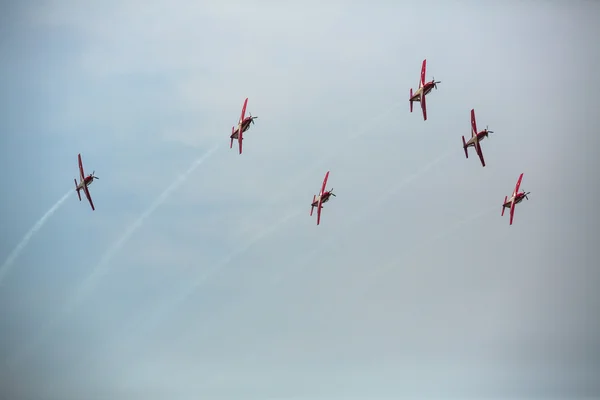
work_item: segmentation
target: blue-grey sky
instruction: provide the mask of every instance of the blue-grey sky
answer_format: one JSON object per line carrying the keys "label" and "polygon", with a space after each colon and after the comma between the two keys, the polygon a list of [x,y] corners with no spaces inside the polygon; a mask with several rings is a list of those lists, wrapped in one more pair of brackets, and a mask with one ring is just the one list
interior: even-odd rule
{"label": "blue-grey sky", "polygon": [[[597,257],[598,141],[600,3],[589,1],[538,1],[286,2],[109,0],[93,2],[59,0],[2,4],[0,15],[0,179],[5,189],[1,198],[0,259],[5,260],[37,221],[71,189],[71,193],[2,272],[0,287],[0,397],[14,399],[226,399],[571,398],[600,395],[600,330]],[[410,114],[407,94],[417,86],[422,59],[428,58],[427,78],[442,81],[427,99],[429,121],[423,121],[418,103]],[[460,137],[470,135],[469,110],[475,108],[478,125],[496,133],[481,143],[487,164],[483,169],[473,150],[465,160]],[[250,113],[259,117],[245,136],[243,156],[229,149],[229,137],[246,96]],[[73,193],[79,152],[87,170],[101,177],[90,188],[96,211]],[[327,169],[337,196],[325,205],[320,226],[307,214]],[[531,199],[516,206],[514,225],[500,215],[503,198],[511,193],[520,172]],[[217,149],[183,177],[215,145]]]}

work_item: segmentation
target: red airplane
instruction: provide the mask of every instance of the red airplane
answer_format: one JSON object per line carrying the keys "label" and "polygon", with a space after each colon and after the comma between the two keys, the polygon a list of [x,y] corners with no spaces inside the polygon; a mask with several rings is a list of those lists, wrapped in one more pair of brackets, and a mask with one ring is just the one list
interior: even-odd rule
{"label": "red airplane", "polygon": [[244,102],[242,110],[240,119],[237,127],[232,127],[232,133],[230,137],[231,141],[230,144],[230,148],[232,148],[233,142],[234,139],[238,139],[239,147],[239,154],[242,154],[242,147],[243,133],[246,132],[250,127],[250,123],[254,124],[254,119],[258,118],[253,116],[249,112],[250,116],[245,118],[245,113],[247,105],[248,99],[247,97]]}
{"label": "red airplane", "polygon": [[485,137],[489,137],[488,133],[493,133],[493,131],[489,131],[487,127],[479,133],[477,129],[474,108],[471,111],[471,130],[472,136],[467,143],[464,138],[466,137],[462,136],[463,147],[467,159],[468,157],[468,147],[474,146],[481,161],[482,166],[485,167],[485,163],[481,148],[480,143]]}
{"label": "red airplane", "polygon": [[425,82],[426,68],[426,58],[422,64],[421,75],[417,91],[413,95],[413,88],[410,89],[410,95],[409,99],[410,105],[410,112],[414,111],[413,110],[413,102],[420,102],[423,113],[424,120],[427,120],[426,99],[425,100],[426,95],[430,93],[433,88],[437,89],[437,84],[442,82],[433,80],[429,82]]}
{"label": "red airplane", "polygon": [[75,184],[77,193],[80,201],[81,201],[81,197],[80,190],[83,190],[91,206],[92,210],[95,210],[95,208],[88,189],[88,186],[93,183],[93,179],[100,179],[94,175],[95,171],[91,174],[86,177],[84,173],[81,156],[79,153],[78,157],[80,176],[80,183],[78,184],[76,179],[74,179]]}
{"label": "red airplane", "polygon": [[528,195],[531,192],[519,192],[519,188],[523,177],[523,173],[521,173],[518,179],[516,186],[512,195],[508,200],[506,195],[502,208],[502,217],[504,214],[505,208],[510,208],[510,225],[512,225],[513,221],[515,205],[521,202],[524,198],[528,200]]}
{"label": "red airplane", "polygon": [[316,195],[313,196],[313,202],[311,203],[311,207],[310,216],[312,216],[314,208],[317,207],[317,226],[320,223],[321,211],[323,207],[323,204],[330,200],[330,196],[337,197],[333,192],[333,188],[328,191],[325,190],[329,174],[329,171],[327,171],[322,186],[322,188],[318,196]]}

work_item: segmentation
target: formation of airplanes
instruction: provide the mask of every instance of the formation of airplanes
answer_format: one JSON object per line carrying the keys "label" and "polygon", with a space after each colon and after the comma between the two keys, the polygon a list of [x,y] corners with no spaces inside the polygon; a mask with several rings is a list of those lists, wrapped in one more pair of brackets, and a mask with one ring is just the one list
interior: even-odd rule
{"label": "formation of airplanes", "polygon": [[[411,87],[409,96],[410,110],[412,114],[414,102],[420,102],[424,121],[427,121],[427,112],[426,97],[433,89],[437,89],[437,85],[440,81],[431,80],[426,82],[426,58],[422,63],[421,73],[418,88],[414,93]],[[487,127],[481,131],[477,131],[477,126],[474,109],[471,109],[471,137],[467,142],[462,135],[462,147],[468,160],[468,148],[473,147],[480,160],[482,167],[486,166],[481,146],[481,142],[492,133]],[[239,154],[242,154],[242,148],[243,134],[248,131],[258,117],[246,114],[248,98],[245,98],[237,127],[233,126],[230,137],[230,150],[233,146],[233,142],[236,138],[238,142]],[[317,226],[320,222],[323,204],[329,201],[331,196],[336,197],[332,189],[326,190],[327,182],[331,171],[327,171],[323,180],[320,192],[314,196],[311,205],[310,216],[313,215],[314,208],[317,208]],[[510,209],[510,218],[509,225],[512,225],[516,205],[528,198],[529,192],[519,192],[524,173],[521,173],[511,197],[506,196],[502,205],[502,217],[506,208]],[[82,189],[89,202],[93,211],[95,208],[88,187],[96,179],[95,172],[85,177],[81,156],[79,153],[78,157],[80,177],[80,183],[75,179],[75,189],[81,202],[81,191]]]}

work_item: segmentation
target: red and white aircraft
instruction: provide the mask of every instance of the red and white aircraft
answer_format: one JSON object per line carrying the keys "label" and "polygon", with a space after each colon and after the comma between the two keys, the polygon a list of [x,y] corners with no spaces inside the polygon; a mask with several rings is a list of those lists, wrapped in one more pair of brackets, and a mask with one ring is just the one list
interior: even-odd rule
{"label": "red and white aircraft", "polygon": [[493,131],[488,130],[487,125],[486,128],[480,132],[477,131],[477,127],[476,122],[474,108],[471,111],[471,133],[472,135],[468,142],[465,142],[465,138],[466,137],[462,136],[463,148],[467,159],[468,157],[468,147],[474,147],[481,161],[482,166],[485,167],[485,163],[481,148],[480,143],[485,137],[489,137],[489,133],[493,133]]}
{"label": "red and white aircraft", "polygon": [[91,206],[92,210],[95,210],[95,208],[88,189],[88,186],[93,183],[93,179],[100,179],[94,175],[95,171],[91,172],[93,173],[85,177],[82,161],[81,155],[79,153],[78,157],[80,176],[80,183],[78,184],[76,179],[74,179],[75,184],[77,193],[80,201],[81,201],[81,197],[80,190],[83,190]]}
{"label": "red and white aircraft", "polygon": [[323,207],[323,204],[330,200],[330,196],[337,197],[333,192],[333,188],[328,191],[325,190],[328,178],[330,172],[327,170],[322,186],[321,190],[318,196],[316,195],[313,196],[313,200],[311,206],[310,216],[312,216],[314,208],[317,207],[317,226],[320,223],[321,211]]}
{"label": "red and white aircraft", "polygon": [[521,173],[516,184],[514,191],[510,199],[508,199],[506,195],[502,208],[502,217],[506,208],[510,208],[510,225],[512,225],[514,215],[515,205],[521,202],[524,198],[528,200],[528,195],[531,192],[519,192],[520,185],[523,177],[523,173]]}
{"label": "red and white aircraft", "polygon": [[413,110],[413,102],[420,102],[423,113],[424,120],[427,120],[426,99],[426,95],[430,93],[433,88],[437,88],[437,83],[441,83],[441,81],[436,81],[433,79],[429,82],[425,82],[426,68],[426,59],[424,59],[422,65],[421,73],[418,90],[413,94],[413,88],[410,89],[410,95],[409,99],[410,105],[410,112],[414,111]]}
{"label": "red and white aircraft", "polygon": [[237,127],[232,127],[232,133],[230,137],[231,141],[230,144],[230,148],[232,148],[233,142],[234,139],[238,139],[239,147],[239,154],[242,154],[242,147],[243,133],[247,131],[250,127],[250,123],[254,124],[254,119],[258,118],[251,115],[251,114],[247,117],[245,117],[245,113],[247,105],[248,99],[247,97],[244,102],[242,110],[240,119]]}

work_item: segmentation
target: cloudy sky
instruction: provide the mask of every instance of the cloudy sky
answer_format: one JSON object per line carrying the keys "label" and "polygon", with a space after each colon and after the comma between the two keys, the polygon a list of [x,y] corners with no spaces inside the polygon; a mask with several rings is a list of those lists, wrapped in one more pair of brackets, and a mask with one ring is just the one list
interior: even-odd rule
{"label": "cloudy sky", "polygon": [[[599,62],[600,4],[592,1],[405,1],[256,2],[103,0],[99,1],[51,0],[0,5],[0,180],[5,188],[0,203],[0,307],[0,399],[234,399],[569,398],[600,395],[600,307],[597,235],[597,178]],[[417,87],[421,63],[427,58],[427,78],[443,81],[428,98],[428,121],[423,121],[419,105],[409,113],[408,89]],[[483,169],[473,150],[465,160],[460,137],[470,135],[470,109],[475,108],[478,124],[496,133],[481,143],[487,164]],[[243,156],[229,149],[229,137],[245,98],[257,122],[245,135]],[[325,205],[320,227],[309,215],[310,203],[328,169],[337,196]],[[85,169],[101,178],[90,187],[96,211],[74,194],[78,152],[82,154]],[[514,225],[500,215],[503,196],[510,195],[520,173],[531,199],[516,206]],[[55,204],[54,210],[26,241],[22,240]]]}

